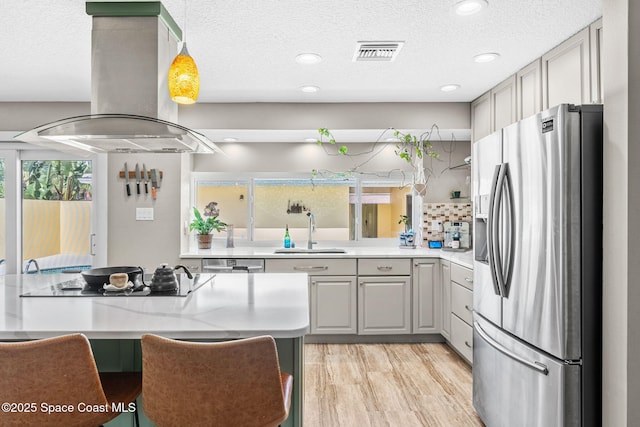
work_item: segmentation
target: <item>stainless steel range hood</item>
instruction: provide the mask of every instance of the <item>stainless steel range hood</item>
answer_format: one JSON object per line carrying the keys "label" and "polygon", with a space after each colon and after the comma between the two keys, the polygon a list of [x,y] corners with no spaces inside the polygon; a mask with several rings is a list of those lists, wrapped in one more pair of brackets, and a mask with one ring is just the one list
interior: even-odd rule
{"label": "stainless steel range hood", "polygon": [[170,99],[167,87],[167,74],[171,63],[177,52],[177,45],[183,33],[160,2],[86,2],[86,13],[93,16],[92,41],[92,90],[90,115],[66,118],[46,124],[17,135],[14,139],[52,149],[83,155],[94,153],[174,153],[178,152],[209,153],[220,151],[206,136],[175,123],[178,115],[178,106]]}
{"label": "stainless steel range hood", "polygon": [[87,154],[116,152],[121,153],[176,153],[180,152],[209,153],[220,151],[206,136],[185,127],[166,121],[145,116],[122,114],[96,114],[91,115],[72,117],[56,121],[17,135],[14,139],[57,150],[70,152],[78,154],[78,150]]}

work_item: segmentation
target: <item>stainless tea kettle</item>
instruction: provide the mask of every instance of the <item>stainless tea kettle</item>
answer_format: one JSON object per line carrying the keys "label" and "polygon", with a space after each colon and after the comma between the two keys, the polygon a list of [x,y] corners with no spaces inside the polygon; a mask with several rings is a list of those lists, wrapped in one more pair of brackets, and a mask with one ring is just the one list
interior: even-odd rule
{"label": "stainless tea kettle", "polygon": [[189,279],[193,279],[191,272],[183,265],[178,265],[173,268],[170,267],[165,263],[158,267],[153,274],[150,285],[151,291],[162,292],[173,291],[178,288],[178,280],[175,271],[179,269],[183,269]]}

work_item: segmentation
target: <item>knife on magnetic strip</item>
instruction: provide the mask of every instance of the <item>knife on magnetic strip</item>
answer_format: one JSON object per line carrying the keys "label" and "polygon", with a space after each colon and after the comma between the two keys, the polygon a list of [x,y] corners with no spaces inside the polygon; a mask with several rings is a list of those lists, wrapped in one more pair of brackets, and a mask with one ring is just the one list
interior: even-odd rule
{"label": "knife on magnetic strip", "polygon": [[156,198],[157,193],[156,192],[156,187],[158,183],[156,169],[151,169],[151,181],[152,185],[151,189],[152,195],[152,199],[155,200]]}
{"label": "knife on magnetic strip", "polygon": [[144,184],[145,194],[148,194],[148,184],[149,178],[146,167],[146,164],[143,163],[143,170]]}
{"label": "knife on magnetic strip", "polygon": [[142,177],[138,162],[137,164],[136,162],[135,170],[136,178],[136,187],[137,195],[140,195],[140,182],[142,178]]}
{"label": "knife on magnetic strip", "polygon": [[124,164],[124,172],[126,183],[126,190],[127,196],[130,196],[131,194],[129,179],[129,172],[126,161]]}

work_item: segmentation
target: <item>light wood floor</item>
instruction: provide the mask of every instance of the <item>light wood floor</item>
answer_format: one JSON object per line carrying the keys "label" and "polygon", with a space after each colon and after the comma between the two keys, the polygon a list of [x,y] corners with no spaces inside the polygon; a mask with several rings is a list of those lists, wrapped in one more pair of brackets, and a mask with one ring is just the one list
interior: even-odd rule
{"label": "light wood floor", "polygon": [[440,426],[444,427],[483,426],[471,405],[472,380],[470,367],[445,344],[305,344],[304,426],[308,427],[413,426]]}

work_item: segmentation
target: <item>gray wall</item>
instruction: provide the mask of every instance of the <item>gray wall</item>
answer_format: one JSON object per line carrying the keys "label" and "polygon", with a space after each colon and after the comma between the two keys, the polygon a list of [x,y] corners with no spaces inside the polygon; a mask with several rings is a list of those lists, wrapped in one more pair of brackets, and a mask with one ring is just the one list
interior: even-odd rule
{"label": "gray wall", "polygon": [[[141,266],[152,271],[161,263],[166,262],[173,266],[179,261],[180,237],[181,154],[110,154],[108,161],[108,211],[104,217],[108,222],[108,264]],[[117,176],[123,169],[125,160],[132,171],[137,161],[141,166],[144,162],[148,169],[157,168],[165,174],[157,193],[157,200],[152,200],[151,194],[137,196],[135,192],[135,181],[131,183],[132,196],[127,197],[125,189],[125,181]],[[154,221],[135,221],[136,208],[154,208]],[[145,192],[142,184],[141,191]]]}
{"label": "gray wall", "polygon": [[604,191],[604,282],[603,308],[604,312],[603,337],[603,425],[609,427],[635,426],[640,425],[640,332],[640,288],[637,283],[640,276],[640,229],[637,225],[640,220],[640,193],[636,187],[640,181],[640,145],[637,140],[640,129],[638,114],[640,110],[640,86],[638,79],[640,72],[640,3],[636,0],[603,0],[604,57],[603,64],[603,81],[605,106]]}

